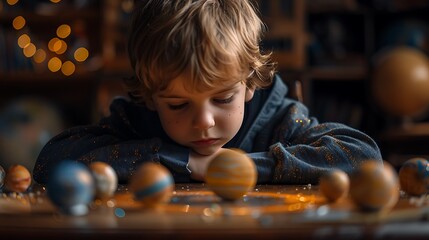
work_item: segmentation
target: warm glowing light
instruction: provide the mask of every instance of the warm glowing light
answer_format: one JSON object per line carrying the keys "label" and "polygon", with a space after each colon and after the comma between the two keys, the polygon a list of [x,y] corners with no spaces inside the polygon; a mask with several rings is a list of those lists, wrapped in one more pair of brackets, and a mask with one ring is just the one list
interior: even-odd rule
{"label": "warm glowing light", "polygon": [[62,0],[49,0],[53,3],[58,3]]}
{"label": "warm glowing light", "polygon": [[62,43],[60,39],[55,37],[56,38],[52,38],[48,43],[48,47],[50,51],[54,52],[58,51],[61,47]]}
{"label": "warm glowing light", "polygon": [[68,76],[72,75],[75,71],[75,66],[71,61],[67,61],[62,64],[61,70],[64,75]]}
{"label": "warm glowing light", "polygon": [[126,1],[122,1],[121,6],[122,10],[127,13],[133,12],[132,11],[134,7],[134,1],[130,0],[124,0]]}
{"label": "warm glowing light", "polygon": [[27,45],[23,50],[24,55],[29,58],[33,56],[35,54],[36,50],[36,46],[32,43],[31,43]]}
{"label": "warm glowing light", "polygon": [[53,72],[56,72],[60,70],[62,65],[62,61],[57,57],[54,57],[50,59],[48,63],[48,69]]}
{"label": "warm glowing light", "polygon": [[7,3],[12,6],[13,5],[14,5],[19,1],[17,0],[7,0]]}
{"label": "warm glowing light", "polygon": [[418,81],[422,82],[427,81],[427,80],[429,77],[429,72],[427,67],[425,66],[421,66],[422,65],[418,66],[415,66],[417,67],[413,69],[412,74],[415,76],[411,79],[414,79],[414,81]]}
{"label": "warm glowing light", "polygon": [[37,63],[42,63],[46,58],[46,54],[45,50],[41,49],[37,49],[35,55],[34,53],[33,60]]}
{"label": "warm glowing light", "polygon": [[89,54],[88,50],[86,48],[82,47],[76,50],[74,54],[74,59],[75,57],[76,61],[82,62],[86,60],[88,58]]}
{"label": "warm glowing light", "polygon": [[25,48],[26,46],[30,44],[31,40],[29,36],[26,34],[22,34],[18,39],[18,44],[21,48]]}
{"label": "warm glowing light", "polygon": [[14,18],[12,24],[14,28],[14,29],[18,30],[22,29],[25,25],[26,21],[23,16],[18,16]]}
{"label": "warm glowing light", "polygon": [[[60,48],[56,51],[54,51],[58,54],[63,54],[67,49],[67,43],[65,41],[61,40],[58,42],[62,43],[60,44]],[[55,47],[57,44],[54,44]]]}
{"label": "warm glowing light", "polygon": [[56,32],[57,36],[61,38],[65,38],[69,36],[71,32],[71,27],[69,25],[65,24],[63,24],[58,27]]}

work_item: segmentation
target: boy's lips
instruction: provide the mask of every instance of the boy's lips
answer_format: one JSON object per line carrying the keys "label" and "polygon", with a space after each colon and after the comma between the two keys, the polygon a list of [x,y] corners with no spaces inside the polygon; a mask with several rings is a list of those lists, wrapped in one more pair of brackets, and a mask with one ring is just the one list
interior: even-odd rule
{"label": "boy's lips", "polygon": [[219,138],[210,138],[208,139],[204,139],[193,141],[191,143],[198,146],[208,146],[216,144],[219,140]]}

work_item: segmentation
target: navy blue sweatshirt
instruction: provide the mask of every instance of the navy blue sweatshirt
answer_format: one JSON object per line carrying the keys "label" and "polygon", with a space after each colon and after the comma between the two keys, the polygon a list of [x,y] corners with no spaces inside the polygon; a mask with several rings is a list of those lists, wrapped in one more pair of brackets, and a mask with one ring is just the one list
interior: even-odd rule
{"label": "navy blue sweatshirt", "polygon": [[[382,160],[379,149],[374,140],[362,132],[339,123],[319,123],[317,119],[309,116],[308,109],[301,103],[286,97],[288,88],[277,75],[271,88],[257,90],[252,100],[246,103],[243,124],[234,138],[223,147],[228,148],[239,148],[245,151],[254,161],[257,167],[258,175],[258,183],[291,184],[313,184],[318,183],[319,177],[328,170],[338,168],[350,173],[363,161],[370,159]],[[34,168],[33,175],[35,181],[42,184],[46,183],[50,169],[62,160],[75,160],[88,164],[95,161],[102,161],[111,165],[117,173],[120,184],[126,184],[139,164],[147,161],[158,162],[167,167],[173,175],[175,182],[180,183],[193,182],[185,165],[188,163],[189,149],[176,143],[169,138],[162,127],[157,113],[127,100],[119,98],[112,102],[110,107],[111,115],[101,120],[98,125],[80,126],[69,129],[50,140],[41,151]]]}

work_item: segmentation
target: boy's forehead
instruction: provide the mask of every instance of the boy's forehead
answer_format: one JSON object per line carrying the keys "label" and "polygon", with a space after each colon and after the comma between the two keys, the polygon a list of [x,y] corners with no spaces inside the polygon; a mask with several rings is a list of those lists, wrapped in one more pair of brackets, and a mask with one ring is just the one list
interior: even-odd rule
{"label": "boy's forehead", "polygon": [[208,84],[198,79],[195,79],[195,83],[191,83],[190,77],[185,74],[182,74],[177,77],[171,80],[165,89],[160,90],[161,93],[168,93],[166,92],[172,93],[180,91],[181,92],[185,91],[186,92],[191,93],[205,91],[220,91],[229,89],[233,87],[238,83],[243,81],[243,79],[232,78],[230,79],[220,79],[212,84]]}

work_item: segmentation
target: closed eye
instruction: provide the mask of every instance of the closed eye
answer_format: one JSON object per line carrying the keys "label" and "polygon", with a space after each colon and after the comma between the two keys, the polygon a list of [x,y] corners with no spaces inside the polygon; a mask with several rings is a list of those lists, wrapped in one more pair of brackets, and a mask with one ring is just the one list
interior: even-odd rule
{"label": "closed eye", "polygon": [[168,104],[169,109],[174,110],[179,110],[184,108],[187,104],[188,103],[185,103],[181,104]]}
{"label": "closed eye", "polygon": [[226,104],[231,103],[234,99],[234,95],[231,96],[231,97],[223,99],[214,99],[215,102],[221,104]]}

